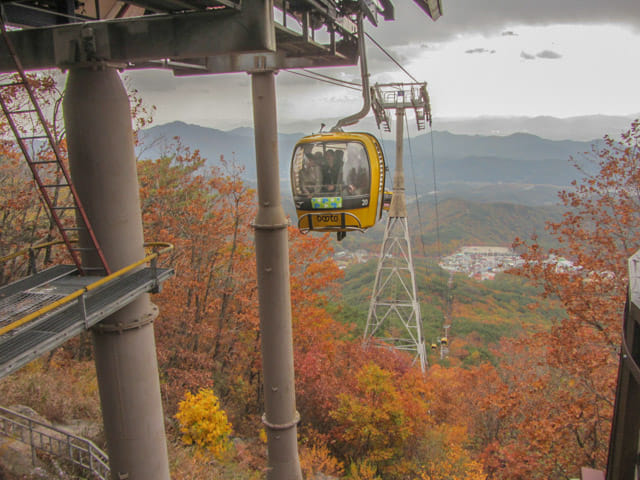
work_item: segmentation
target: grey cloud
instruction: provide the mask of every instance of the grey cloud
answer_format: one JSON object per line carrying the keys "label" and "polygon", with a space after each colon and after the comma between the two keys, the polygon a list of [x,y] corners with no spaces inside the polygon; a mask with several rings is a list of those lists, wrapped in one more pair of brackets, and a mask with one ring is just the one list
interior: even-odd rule
{"label": "grey cloud", "polygon": [[475,49],[470,49],[465,51],[466,54],[474,54],[483,53],[494,54],[495,52],[495,50],[490,50],[483,48],[473,48]]}
{"label": "grey cloud", "polygon": [[549,50],[544,50],[536,54],[536,57],[540,58],[549,59],[558,59],[562,57],[562,55],[556,52]]}
{"label": "grey cloud", "polygon": [[394,4],[396,8],[396,21],[380,21],[378,28],[368,25],[368,30],[386,46],[407,44],[412,42],[435,41],[443,41],[464,33],[497,34],[504,31],[510,31],[515,25],[528,25],[537,26],[557,24],[616,24],[640,30],[640,2],[636,0],[564,0],[560,2],[556,0],[539,0],[535,2],[520,0],[487,0],[480,2],[476,0],[442,0],[443,14],[435,23],[412,2],[405,0],[396,0]]}
{"label": "grey cloud", "polygon": [[531,54],[527,53],[523,51],[522,51],[520,55],[520,57],[526,60],[534,60],[535,58],[535,56]]}

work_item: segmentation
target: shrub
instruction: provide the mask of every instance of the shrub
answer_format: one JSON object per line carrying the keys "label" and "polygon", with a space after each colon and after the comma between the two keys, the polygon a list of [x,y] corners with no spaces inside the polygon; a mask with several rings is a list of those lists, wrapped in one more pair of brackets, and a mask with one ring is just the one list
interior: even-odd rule
{"label": "shrub", "polygon": [[175,416],[179,422],[183,443],[211,451],[219,460],[229,448],[231,444],[229,439],[232,429],[225,412],[220,407],[218,399],[211,389],[201,389],[196,395],[186,391],[184,399],[179,403],[178,412]]}

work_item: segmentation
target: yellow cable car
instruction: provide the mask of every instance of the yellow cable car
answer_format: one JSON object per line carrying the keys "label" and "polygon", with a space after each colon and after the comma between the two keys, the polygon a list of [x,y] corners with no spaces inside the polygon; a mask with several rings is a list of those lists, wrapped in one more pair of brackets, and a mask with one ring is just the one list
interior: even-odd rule
{"label": "yellow cable car", "polygon": [[384,157],[379,142],[373,135],[365,133],[329,132],[317,134],[305,137],[298,141],[293,153],[291,168],[291,180],[293,197],[298,219],[298,228],[304,233],[309,231],[338,232],[338,240],[343,239],[347,231],[363,231],[375,225],[376,221],[382,214],[385,178],[385,166]]}
{"label": "yellow cable car", "polygon": [[446,337],[442,337],[441,340],[441,344],[446,346],[447,344],[448,346],[448,338]]}
{"label": "yellow cable car", "polygon": [[431,346],[431,350],[436,351],[437,349],[437,345],[436,343],[432,343]]}

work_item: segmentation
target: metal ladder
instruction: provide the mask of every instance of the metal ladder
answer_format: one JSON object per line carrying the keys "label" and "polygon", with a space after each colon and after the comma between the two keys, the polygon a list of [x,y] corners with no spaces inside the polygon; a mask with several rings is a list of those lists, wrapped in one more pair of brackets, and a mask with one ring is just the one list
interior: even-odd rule
{"label": "metal ladder", "polygon": [[[86,213],[74,187],[58,147],[36,98],[16,51],[8,35],[4,19],[0,13],[0,24],[1,36],[14,63],[16,74],[11,81],[0,83],[0,106],[14,135],[28,165],[52,220],[56,225],[74,263],[82,275],[89,273],[103,273],[107,275],[111,273],[103,253],[99,245]],[[101,267],[90,267],[82,264],[80,251],[94,251],[101,263]],[[70,234],[85,231],[88,238],[88,246],[84,247],[75,246]],[[26,92],[27,105],[14,107],[8,94],[13,88],[13,99]],[[35,126],[28,134],[21,132],[20,121],[30,120]],[[73,226],[65,226],[64,215],[75,212],[76,220]],[[31,153],[27,142],[38,144],[43,150],[39,153]],[[56,201],[61,198],[71,199],[71,206],[59,206]]]}

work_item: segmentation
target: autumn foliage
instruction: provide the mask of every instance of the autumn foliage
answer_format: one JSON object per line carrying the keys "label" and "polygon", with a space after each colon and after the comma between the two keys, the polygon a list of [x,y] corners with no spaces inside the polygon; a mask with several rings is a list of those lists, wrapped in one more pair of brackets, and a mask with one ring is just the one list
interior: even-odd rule
{"label": "autumn foliage", "polygon": [[[599,168],[559,196],[567,212],[560,222],[549,224],[549,232],[559,240],[560,247],[546,251],[533,240],[516,242],[527,263],[517,272],[563,308],[550,324],[536,322],[536,304],[521,315],[521,337],[505,338],[490,347],[492,364],[476,358],[466,364],[457,359],[433,365],[422,375],[407,355],[385,349],[363,349],[354,325],[337,321],[344,307],[341,289],[343,273],[332,259],[332,241],[328,235],[303,235],[291,227],[289,237],[297,406],[302,418],[299,428],[301,464],[307,479],[319,473],[348,479],[489,480],[567,479],[578,476],[581,466],[603,469],[606,457],[618,353],[620,319],[626,285],[626,260],[639,245],[640,127],[637,121],[621,140],[609,139],[589,154]],[[252,221],[255,216],[255,192],[241,180],[241,170],[224,159],[205,159],[176,140],[160,157],[138,161],[143,219],[146,239],[172,242],[176,249],[163,261],[177,273],[153,299],[160,311],[155,327],[174,478],[258,478],[265,463],[260,418],[263,412],[260,343]],[[0,165],[0,256],[53,235],[14,145],[3,142]],[[21,389],[43,395],[33,382],[43,382],[48,368],[34,366],[0,385],[2,398],[28,402]],[[451,315],[471,316],[478,323],[501,322],[489,314],[500,299],[483,297],[483,301],[455,304]],[[75,361],[63,352],[47,360],[52,374],[61,375],[55,364],[75,365],[68,370],[88,384],[91,398],[95,398],[95,381],[85,379],[90,363]],[[0,282],[24,273],[24,264],[5,265]],[[473,337],[455,339],[451,350],[468,348]],[[53,87],[45,82],[41,88],[44,95],[54,95]],[[147,115],[141,102],[134,102],[140,116]],[[560,258],[572,260],[573,268],[563,267]],[[191,455],[198,445],[203,452],[200,457]]]}
{"label": "autumn foliage", "polygon": [[183,442],[188,445],[195,445],[212,453],[219,459],[230,447],[229,437],[232,431],[231,425],[228,421],[226,414],[220,407],[218,399],[211,389],[202,389],[197,393],[186,392],[184,399],[178,404],[178,411],[175,416],[179,423]]}

